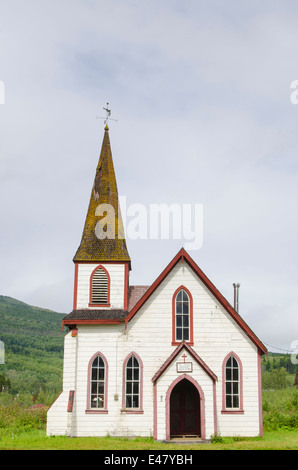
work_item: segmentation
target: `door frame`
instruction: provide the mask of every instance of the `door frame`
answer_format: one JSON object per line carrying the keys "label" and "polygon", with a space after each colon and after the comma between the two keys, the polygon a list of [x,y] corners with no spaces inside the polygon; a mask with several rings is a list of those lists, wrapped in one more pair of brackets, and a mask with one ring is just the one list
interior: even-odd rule
{"label": "door frame", "polygon": [[166,439],[169,440],[170,438],[170,399],[171,393],[174,388],[181,380],[186,379],[194,385],[198,392],[200,400],[200,421],[201,439],[205,439],[205,399],[203,391],[199,384],[190,376],[186,374],[182,374],[182,375],[176,378],[169,387],[167,391],[166,398]]}

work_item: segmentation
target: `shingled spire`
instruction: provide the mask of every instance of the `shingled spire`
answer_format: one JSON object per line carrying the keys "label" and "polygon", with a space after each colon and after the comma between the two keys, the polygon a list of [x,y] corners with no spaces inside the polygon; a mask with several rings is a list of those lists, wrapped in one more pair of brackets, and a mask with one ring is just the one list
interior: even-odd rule
{"label": "shingled spire", "polygon": [[109,134],[109,129],[106,124],[103,140],[99,161],[97,167],[84,228],[80,245],[73,259],[74,262],[89,261],[99,262],[110,261],[131,262],[126,244],[121,213],[119,205],[117,185],[116,180],[112,156]]}

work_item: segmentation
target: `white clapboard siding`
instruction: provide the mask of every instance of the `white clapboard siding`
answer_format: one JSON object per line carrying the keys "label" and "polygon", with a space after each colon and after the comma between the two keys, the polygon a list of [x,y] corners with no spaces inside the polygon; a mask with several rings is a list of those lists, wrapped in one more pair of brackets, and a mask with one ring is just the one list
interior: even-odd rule
{"label": "white clapboard siding", "polygon": [[[77,338],[67,334],[65,340],[64,376],[63,383],[64,391],[61,399],[56,401],[49,412],[50,422],[47,433],[54,433],[56,429],[62,429],[60,422],[66,422],[67,402],[65,406],[65,393],[75,387],[75,403],[71,425],[71,436],[104,436],[108,434],[118,436],[153,436],[154,426],[154,402],[152,378],[177,347],[172,345],[172,297],[177,288],[183,285],[191,292],[193,298],[194,350],[208,366],[217,377],[216,388],[217,432],[222,435],[255,436],[259,433],[258,368],[257,348],[197,277],[187,264],[179,262],[128,324],[126,330],[124,325],[79,325]],[[231,352],[235,352],[241,361],[243,369],[243,400],[244,414],[222,414],[222,366],[224,358]],[[98,352],[104,355],[108,363],[108,414],[86,414],[87,392],[87,376],[88,364],[93,355]],[[141,359],[143,364],[143,414],[131,414],[122,412],[123,376],[123,364],[127,356],[134,351]],[[157,439],[166,439],[166,417],[165,400],[168,388],[177,377],[176,358],[157,381]],[[199,384],[204,393],[206,438],[214,434],[214,416],[213,381],[193,359],[193,370],[189,375]],[[123,305],[124,269],[121,265],[106,265],[112,280],[118,279],[113,286],[120,285],[115,294],[111,288],[111,304],[113,298],[116,305]],[[82,309],[88,300],[82,293],[95,266],[89,265],[81,265],[79,270],[80,292],[78,299]],[[60,410],[63,401],[64,411]]]}

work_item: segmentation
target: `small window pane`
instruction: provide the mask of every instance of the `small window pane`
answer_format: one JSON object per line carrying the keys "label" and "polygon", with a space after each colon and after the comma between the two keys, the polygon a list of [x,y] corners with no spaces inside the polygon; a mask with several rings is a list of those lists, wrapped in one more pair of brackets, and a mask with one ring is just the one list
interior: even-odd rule
{"label": "small window pane", "polygon": [[176,331],[176,339],[179,341],[183,340],[182,339],[182,328],[177,328]]}
{"label": "small window pane", "polygon": [[226,398],[226,406],[227,408],[231,408],[232,406],[232,399],[231,395],[227,395]]}
{"label": "small window pane", "polygon": [[188,302],[186,303],[185,301],[183,304],[183,314],[188,314],[189,312],[189,307]]}
{"label": "small window pane", "polygon": [[126,406],[127,408],[131,408],[132,406],[132,397],[131,395],[127,395],[126,398]]}
{"label": "small window pane", "polygon": [[180,290],[177,295],[176,300],[178,301],[182,301],[182,290]]}
{"label": "small window pane", "polygon": [[183,301],[187,301],[188,303],[188,297],[185,291],[183,290],[182,289],[183,295]]}
{"label": "small window pane", "polygon": [[188,329],[183,329],[183,340],[188,341],[189,339],[189,334]]}
{"label": "small window pane", "polygon": [[234,395],[233,398],[233,408],[239,408],[239,397]]}
{"label": "small window pane", "polygon": [[128,369],[130,366],[130,369],[133,365],[133,357],[132,357],[128,360],[127,365]]}
{"label": "small window pane", "polygon": [[139,406],[139,399],[138,395],[134,395],[133,398],[133,408],[138,408]]}

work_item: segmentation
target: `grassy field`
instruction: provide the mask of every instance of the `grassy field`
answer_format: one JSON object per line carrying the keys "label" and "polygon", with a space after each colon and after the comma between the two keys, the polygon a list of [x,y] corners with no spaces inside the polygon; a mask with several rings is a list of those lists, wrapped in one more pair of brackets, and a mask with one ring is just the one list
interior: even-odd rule
{"label": "grassy field", "polygon": [[116,438],[108,436],[101,438],[92,437],[86,438],[69,438],[65,436],[47,436],[45,431],[46,423],[46,415],[49,404],[41,406],[32,406],[32,397],[26,394],[20,395],[15,399],[9,393],[2,393],[0,397],[0,450],[104,450],[108,451],[125,450],[149,450],[153,451],[188,450],[298,450],[298,390],[292,386],[281,390],[263,391],[263,408],[264,436],[252,438],[225,438],[218,436],[215,442],[206,444],[180,444],[156,442],[151,438]]}
{"label": "grassy field", "polygon": [[293,387],[288,389],[264,392],[263,396],[264,408],[263,412],[264,422],[264,437],[244,438],[239,437],[229,438],[217,437],[216,442],[203,444],[166,443],[156,442],[151,438],[116,438],[108,436],[101,438],[92,437],[80,438],[69,438],[65,436],[47,436],[45,431],[47,406],[33,406],[29,396],[19,396],[18,400],[14,400],[9,394],[1,394],[0,407],[0,450],[70,450],[137,451],[159,451],[166,452],[172,450],[292,450],[298,450],[298,391]]}
{"label": "grassy field", "polygon": [[88,437],[90,438],[68,438],[64,436],[54,436],[48,437],[44,430],[39,430],[33,429],[29,431],[22,431],[16,434],[9,432],[1,436],[0,441],[0,450],[104,450],[108,451],[127,450],[143,451],[152,450],[165,452],[172,450],[194,450],[198,451],[207,450],[298,450],[298,431],[277,431],[265,432],[263,438],[223,438],[223,442],[219,443],[201,444],[177,444],[157,442],[150,438],[137,438],[133,439],[106,437],[102,438]]}

